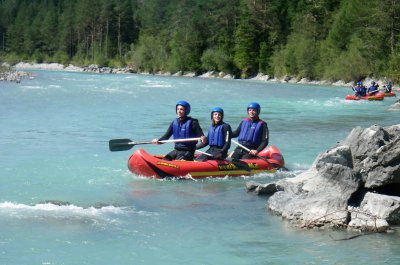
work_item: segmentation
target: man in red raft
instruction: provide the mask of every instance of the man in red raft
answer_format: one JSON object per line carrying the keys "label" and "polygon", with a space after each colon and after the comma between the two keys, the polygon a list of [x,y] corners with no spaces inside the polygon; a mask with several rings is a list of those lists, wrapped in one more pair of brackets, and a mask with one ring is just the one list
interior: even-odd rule
{"label": "man in red raft", "polygon": [[[166,132],[163,136],[158,139],[153,139],[152,142],[154,144],[159,144],[159,141],[169,139],[172,135],[174,139],[182,139],[189,138],[200,137],[202,143],[206,143],[206,139],[197,119],[188,116],[190,112],[190,104],[183,100],[179,100],[176,105],[176,111],[177,117],[171,123]],[[197,141],[189,141],[185,142],[176,142],[174,150],[168,153],[163,159],[166,160],[193,160]]]}
{"label": "man in red raft", "polygon": [[259,118],[260,113],[261,109],[260,105],[256,102],[252,102],[248,104],[247,109],[248,118],[246,118],[241,122],[236,130],[232,132],[232,138],[238,137],[238,142],[242,145],[251,151],[248,151],[239,146],[234,150],[231,156],[232,159],[254,159],[258,154],[261,151],[268,145],[269,139],[269,132],[268,128],[267,123]]}
{"label": "man in red raft", "polygon": [[373,81],[372,80],[371,85],[368,89],[367,94],[368,96],[372,96],[376,95],[379,91],[378,89],[378,85],[374,82],[376,81]]}

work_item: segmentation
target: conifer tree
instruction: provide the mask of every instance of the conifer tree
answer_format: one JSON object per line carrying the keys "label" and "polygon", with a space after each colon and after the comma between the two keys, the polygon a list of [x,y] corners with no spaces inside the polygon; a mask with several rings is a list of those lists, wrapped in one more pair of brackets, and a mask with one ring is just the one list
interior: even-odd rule
{"label": "conifer tree", "polygon": [[237,27],[235,33],[234,61],[238,68],[241,69],[241,77],[245,78],[254,73],[257,69],[257,50],[256,39],[257,33],[254,22],[249,12],[249,10],[246,4],[241,4],[241,13]]}

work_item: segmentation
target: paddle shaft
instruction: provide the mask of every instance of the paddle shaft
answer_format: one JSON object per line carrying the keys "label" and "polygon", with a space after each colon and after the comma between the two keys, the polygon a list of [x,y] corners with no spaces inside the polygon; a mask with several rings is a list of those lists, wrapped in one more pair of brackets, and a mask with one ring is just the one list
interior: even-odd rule
{"label": "paddle shaft", "polygon": [[[180,142],[197,141],[201,139],[199,138],[188,138],[184,139],[179,139],[163,140],[157,142],[159,143],[171,143]],[[152,141],[148,142],[135,142],[131,141],[133,142],[128,143],[133,145],[146,144],[152,144]]]}
{"label": "paddle shaft", "polygon": [[205,155],[211,157],[212,157],[214,156],[210,154],[199,150],[194,150],[197,152]]}
{"label": "paddle shaft", "polygon": [[[133,146],[143,144],[150,144],[154,143],[152,141],[140,142],[135,142],[129,139],[114,139],[109,141],[109,147],[110,151],[122,151],[131,149]],[[196,141],[200,140],[200,138],[199,138],[185,138],[187,139],[183,139],[163,140],[157,142],[159,143],[181,142]]]}
{"label": "paddle shaft", "polygon": [[[238,142],[232,139],[231,140],[231,141],[240,147],[248,152],[252,151],[248,148],[244,146]],[[265,161],[269,162],[268,159],[258,155],[255,156]]]}

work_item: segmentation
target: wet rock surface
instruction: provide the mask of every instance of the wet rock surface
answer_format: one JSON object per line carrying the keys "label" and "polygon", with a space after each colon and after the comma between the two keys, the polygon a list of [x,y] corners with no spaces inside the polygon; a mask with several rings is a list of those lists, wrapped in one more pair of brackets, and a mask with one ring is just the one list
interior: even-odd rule
{"label": "wet rock surface", "polygon": [[368,128],[355,127],[345,140],[318,156],[309,170],[295,177],[280,180],[275,183],[262,184],[251,182],[246,184],[246,190],[269,196],[267,205],[268,209],[288,220],[292,223],[301,227],[339,227],[378,232],[387,231],[391,225],[400,225],[400,124],[387,127],[382,127],[375,125]]}

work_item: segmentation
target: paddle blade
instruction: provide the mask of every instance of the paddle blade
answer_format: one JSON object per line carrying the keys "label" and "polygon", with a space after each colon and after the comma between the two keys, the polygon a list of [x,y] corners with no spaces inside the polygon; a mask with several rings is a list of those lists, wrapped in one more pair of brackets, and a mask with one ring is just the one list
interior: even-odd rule
{"label": "paddle blade", "polygon": [[109,141],[109,147],[110,151],[123,151],[131,149],[135,144],[129,139],[114,139]]}
{"label": "paddle blade", "polygon": [[242,170],[249,171],[250,173],[251,169],[247,163],[239,160],[238,159],[234,159],[230,157],[229,157],[224,160],[233,164],[237,167]]}

